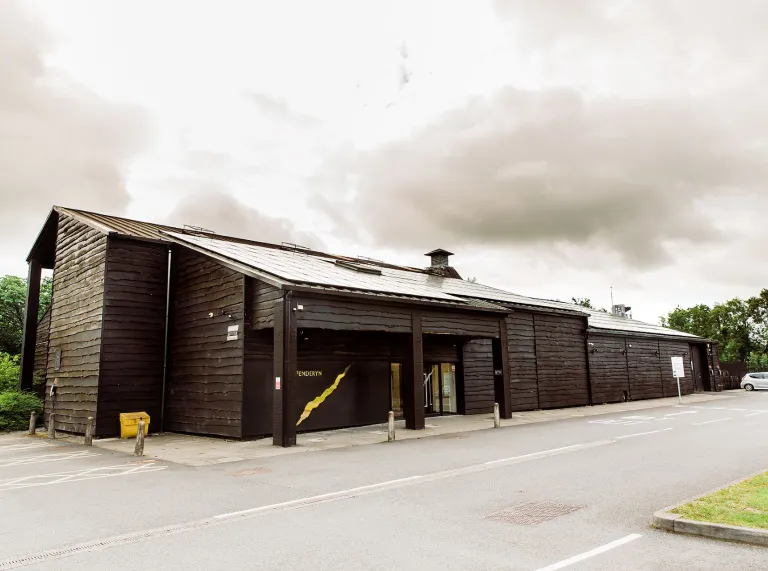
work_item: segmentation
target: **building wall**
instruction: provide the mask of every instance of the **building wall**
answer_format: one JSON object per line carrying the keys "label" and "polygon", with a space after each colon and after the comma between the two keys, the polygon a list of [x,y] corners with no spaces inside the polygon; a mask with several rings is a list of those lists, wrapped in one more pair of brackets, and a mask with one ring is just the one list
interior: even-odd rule
{"label": "building wall", "polygon": [[[172,260],[170,361],[166,391],[165,430],[171,431],[239,437],[241,433],[244,335],[244,276],[186,248],[174,248]],[[239,326],[237,340],[227,341],[228,326]]]}
{"label": "building wall", "polygon": [[[59,218],[56,245],[56,260],[54,265],[53,288],[46,382],[49,387],[57,377],[57,395],[53,404],[47,388],[45,406],[47,424],[49,412],[55,407],[57,429],[80,433],[84,432],[88,416],[96,417],[98,391],[105,267],[107,240],[105,235],[62,214]],[[60,353],[60,367],[56,370],[56,355]]]}
{"label": "building wall", "polygon": [[627,364],[629,376],[630,396],[632,400],[642,400],[654,398],[662,398],[664,395],[661,368],[661,363],[658,340],[652,339],[644,339],[628,337],[626,347],[627,355]]}
{"label": "building wall", "polygon": [[260,329],[272,328],[274,325],[275,305],[282,297],[282,291],[275,287],[262,281],[251,278],[247,278],[251,292],[250,298],[248,301],[251,311],[250,318],[250,328],[257,330]]}
{"label": "building wall", "polygon": [[49,307],[38,323],[37,327],[34,362],[33,370],[34,386],[34,392],[43,399],[46,387],[47,367],[50,321],[50,309]]}
{"label": "building wall", "polygon": [[588,351],[592,389],[593,404],[615,403],[630,400],[629,373],[626,352],[626,340],[623,336],[607,335],[591,335],[587,341],[591,344]]}
{"label": "building wall", "polygon": [[480,339],[466,342],[463,347],[463,368],[464,404],[464,414],[476,414],[493,412],[495,400],[494,372],[492,343],[492,339]]}
{"label": "building wall", "polygon": [[160,244],[110,237],[107,251],[100,372],[96,432],[96,436],[113,436],[119,434],[119,414],[126,412],[147,412],[150,417],[150,431],[160,431],[163,376],[165,353],[165,329],[168,263],[168,247]]}
{"label": "building wall", "polygon": [[539,408],[537,373],[536,348],[533,313],[516,311],[507,318],[507,336],[509,356],[511,401],[512,411],[519,411],[534,410]]}
{"label": "building wall", "polygon": [[666,340],[659,340],[659,346],[664,397],[677,396],[677,383],[672,373],[671,357],[676,356],[683,358],[685,378],[680,379],[681,394],[690,394],[694,392],[694,383],[692,373],[690,347],[686,341]]}

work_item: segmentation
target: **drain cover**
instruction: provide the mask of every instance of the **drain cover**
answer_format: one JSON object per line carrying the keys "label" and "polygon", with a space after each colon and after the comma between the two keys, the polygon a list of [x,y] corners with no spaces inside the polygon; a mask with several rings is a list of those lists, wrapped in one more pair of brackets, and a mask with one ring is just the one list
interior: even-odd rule
{"label": "drain cover", "polygon": [[584,506],[577,506],[545,502],[533,502],[528,502],[488,515],[484,519],[523,525],[535,525],[563,516],[581,509]]}

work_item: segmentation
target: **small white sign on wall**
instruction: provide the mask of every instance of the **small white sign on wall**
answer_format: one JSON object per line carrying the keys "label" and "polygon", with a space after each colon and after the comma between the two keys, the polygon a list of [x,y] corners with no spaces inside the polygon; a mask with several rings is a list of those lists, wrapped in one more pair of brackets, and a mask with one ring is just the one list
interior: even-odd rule
{"label": "small white sign on wall", "polygon": [[671,357],[673,376],[677,378],[684,378],[685,376],[684,368],[683,357],[675,356],[677,357]]}
{"label": "small white sign on wall", "polygon": [[232,325],[228,327],[227,340],[227,341],[231,341],[238,340],[238,337],[239,325]]}

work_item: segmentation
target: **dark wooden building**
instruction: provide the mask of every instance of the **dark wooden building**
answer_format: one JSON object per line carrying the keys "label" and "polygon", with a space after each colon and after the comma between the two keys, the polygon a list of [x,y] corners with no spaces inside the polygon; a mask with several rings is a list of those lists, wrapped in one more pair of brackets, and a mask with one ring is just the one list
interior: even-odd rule
{"label": "dark wooden building", "polygon": [[22,361],[22,386],[31,387],[35,375],[57,385],[53,399],[46,393],[46,413],[54,412],[57,430],[83,433],[88,417],[94,417],[97,437],[118,434],[120,412],[146,411],[152,417],[151,429],[242,438],[272,436],[277,445],[294,445],[297,432],[385,422],[389,410],[404,418],[408,429],[422,429],[428,415],[489,413],[497,402],[504,418],[517,411],[608,403],[676,395],[670,356],[682,356],[687,366],[682,391],[718,390],[709,367],[716,367],[716,347],[708,341],[668,329],[559,302],[530,298],[466,281],[449,264],[450,251],[434,250],[428,268],[410,268],[364,259],[328,255],[295,246],[267,244],[57,207],[52,211],[29,256],[30,275],[27,314],[35,316],[41,268],[53,268],[53,299],[47,319],[26,323]]}

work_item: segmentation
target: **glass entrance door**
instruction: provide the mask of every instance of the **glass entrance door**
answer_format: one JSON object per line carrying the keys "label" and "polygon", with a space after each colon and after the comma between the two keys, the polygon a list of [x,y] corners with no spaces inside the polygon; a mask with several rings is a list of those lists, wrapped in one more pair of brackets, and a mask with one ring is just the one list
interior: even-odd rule
{"label": "glass entrance door", "polygon": [[431,363],[424,366],[424,392],[425,414],[436,415],[458,413],[458,401],[455,364],[447,363]]}

